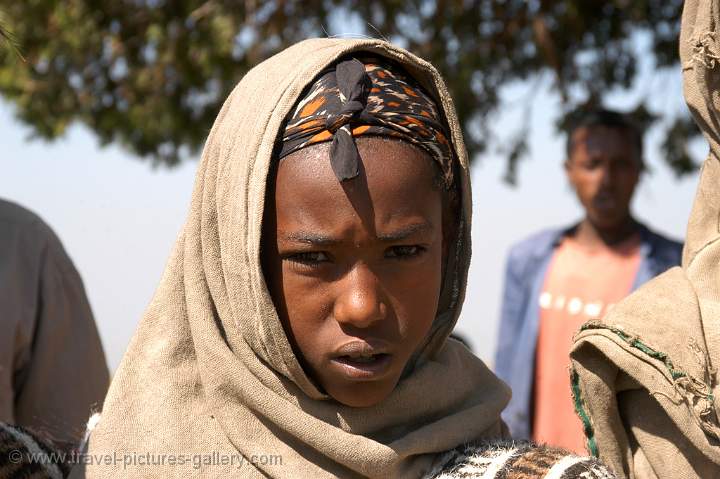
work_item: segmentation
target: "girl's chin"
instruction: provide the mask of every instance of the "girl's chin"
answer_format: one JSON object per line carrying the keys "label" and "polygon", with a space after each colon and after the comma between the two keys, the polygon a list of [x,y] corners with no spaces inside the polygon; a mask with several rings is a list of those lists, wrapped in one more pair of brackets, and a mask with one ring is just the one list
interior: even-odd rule
{"label": "girl's chin", "polygon": [[347,383],[330,388],[326,392],[336,401],[346,406],[360,408],[372,407],[384,401],[392,392],[397,382],[390,378],[375,383],[367,381],[363,382],[359,382]]}

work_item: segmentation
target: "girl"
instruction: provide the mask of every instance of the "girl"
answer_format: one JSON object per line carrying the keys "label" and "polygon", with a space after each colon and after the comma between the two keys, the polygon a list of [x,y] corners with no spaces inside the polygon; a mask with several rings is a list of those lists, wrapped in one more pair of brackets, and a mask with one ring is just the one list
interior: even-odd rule
{"label": "girl", "polygon": [[419,477],[457,468],[456,455],[439,454],[481,439],[507,436],[499,414],[509,399],[509,389],[460,343],[448,339],[462,304],[470,255],[470,194],[467,159],[453,107],[442,79],[431,65],[388,43],[374,40],[314,39],[297,44],[251,70],[228,97],[209,136],[198,172],[188,219],[178,239],[157,292],[128,349],[109,391],[98,426],[92,433],[83,473],[88,477],[182,477],[192,474],[213,477]]}

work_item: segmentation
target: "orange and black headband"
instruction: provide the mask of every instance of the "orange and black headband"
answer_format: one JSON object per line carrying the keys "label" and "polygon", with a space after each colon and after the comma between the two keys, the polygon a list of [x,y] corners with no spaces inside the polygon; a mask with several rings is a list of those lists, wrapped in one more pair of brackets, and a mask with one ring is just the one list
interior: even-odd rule
{"label": "orange and black headband", "polygon": [[356,177],[359,173],[360,158],[354,138],[361,135],[374,135],[395,137],[417,146],[430,154],[440,167],[447,188],[452,184],[452,149],[434,101],[411,79],[396,68],[380,64],[375,60],[363,62],[353,58],[338,63],[319,77],[312,85],[308,93],[299,102],[287,123],[282,136],[282,146],[279,159],[312,144],[328,141],[332,141],[330,156],[331,165],[337,178],[342,181]]}

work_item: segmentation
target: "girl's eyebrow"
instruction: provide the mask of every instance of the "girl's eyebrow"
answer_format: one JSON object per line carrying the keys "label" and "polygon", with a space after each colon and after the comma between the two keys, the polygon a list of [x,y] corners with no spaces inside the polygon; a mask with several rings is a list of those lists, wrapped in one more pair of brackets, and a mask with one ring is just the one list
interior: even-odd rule
{"label": "girl's eyebrow", "polygon": [[286,234],[282,234],[283,240],[322,246],[329,246],[337,244],[342,241],[331,236],[315,232],[301,231],[294,231]]}
{"label": "girl's eyebrow", "polygon": [[403,240],[412,236],[432,231],[433,225],[429,222],[424,221],[410,224],[389,232],[376,234],[378,239],[384,242],[394,242]]}

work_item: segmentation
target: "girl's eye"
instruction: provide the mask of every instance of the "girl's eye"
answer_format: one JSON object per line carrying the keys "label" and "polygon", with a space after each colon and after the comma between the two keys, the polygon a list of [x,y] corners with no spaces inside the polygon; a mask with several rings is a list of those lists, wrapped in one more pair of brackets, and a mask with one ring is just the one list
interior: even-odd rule
{"label": "girl's eye", "polygon": [[317,265],[324,262],[328,262],[329,258],[327,254],[323,252],[303,252],[299,253],[292,254],[286,257],[290,261],[301,264],[310,266]]}
{"label": "girl's eye", "polygon": [[385,256],[391,258],[408,259],[420,255],[426,249],[417,245],[400,245],[398,246],[393,246],[386,250]]}

